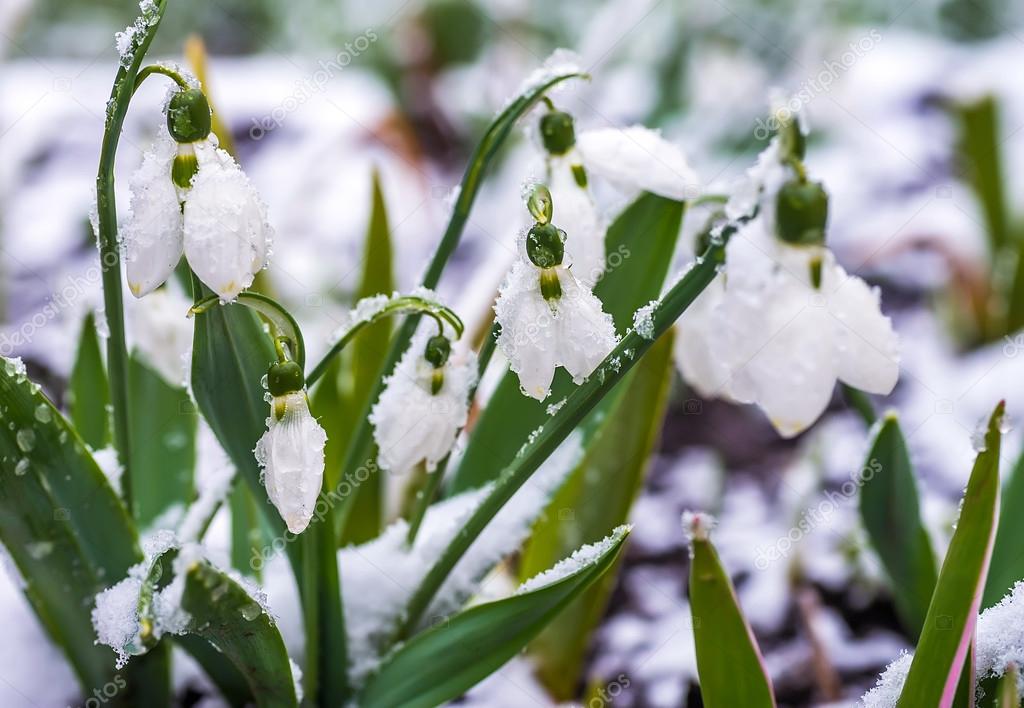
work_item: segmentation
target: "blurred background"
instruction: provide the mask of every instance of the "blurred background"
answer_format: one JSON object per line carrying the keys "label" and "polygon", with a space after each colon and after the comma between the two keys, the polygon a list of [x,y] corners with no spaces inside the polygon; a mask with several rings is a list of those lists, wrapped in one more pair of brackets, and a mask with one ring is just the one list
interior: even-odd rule
{"label": "blurred background", "polygon": [[[999,398],[1024,401],[1024,258],[1019,257],[1024,237],[1024,85],[1016,71],[1024,61],[1024,5],[1006,0],[789,1],[713,0],[527,1],[172,0],[150,57],[183,62],[206,53],[206,87],[239,159],[267,203],[277,239],[267,285],[298,314],[315,357],[357,290],[374,170],[379,171],[388,212],[398,288],[412,287],[444,228],[454,187],[480,134],[522,80],[559,46],[573,50],[594,79],[553,97],[583,128],[647,124],[682,146],[708,193],[723,192],[749,167],[770,136],[764,123],[773,89],[797,102],[811,131],[806,165],[831,191],[830,245],[847,270],[883,287],[883,310],[893,317],[904,344],[901,384],[885,404],[899,410],[922,484],[923,510],[939,549],[944,548],[970,466],[974,426]],[[692,636],[685,596],[686,558],[677,518],[684,508],[705,508],[719,515],[718,543],[766,654],[783,705],[851,704],[907,643],[857,521],[856,500],[844,499],[802,525],[864,460],[865,427],[839,400],[816,428],[794,441],[780,441],[758,411],[699,399],[676,380],[659,451],[634,511],[636,528],[611,606],[587,652],[585,677],[603,682],[624,676],[606,702],[620,707],[697,705]],[[138,14],[134,2],[107,0],[3,0],[0,20],[0,355],[21,355],[55,398],[62,397],[83,315],[100,304],[97,258],[89,220],[104,108],[118,60],[112,37]],[[518,185],[542,168],[541,155],[531,134],[535,116],[501,153],[439,291],[479,326],[515,250],[513,236],[525,218]],[[54,706],[74,683],[35,625],[10,578],[0,594],[0,704]],[[118,207],[127,206],[126,182],[160,123],[165,86],[150,80],[133,102],[118,158]],[[465,699],[480,705],[549,705],[551,699],[526,666],[513,663]],[[54,666],[45,687],[20,669],[40,660]],[[678,260],[685,263],[700,215],[688,215]],[[765,542],[788,538],[782,556],[763,563]],[[1020,445],[1012,432],[1004,454],[1009,468]],[[625,202],[607,194],[601,203],[612,214]]]}

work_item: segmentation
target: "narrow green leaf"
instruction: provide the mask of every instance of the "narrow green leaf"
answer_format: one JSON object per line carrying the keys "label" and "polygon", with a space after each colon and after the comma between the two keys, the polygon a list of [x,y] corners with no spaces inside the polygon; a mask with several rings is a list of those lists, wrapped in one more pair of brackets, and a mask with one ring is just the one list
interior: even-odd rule
{"label": "narrow green leaf", "polygon": [[920,633],[937,579],[937,565],[928,535],[921,521],[916,480],[906,444],[896,414],[887,414],[877,428],[866,460],[861,468],[860,513],[865,530],[886,571],[898,613],[906,630],[914,637]]}
{"label": "narrow green leaf", "polygon": [[129,421],[133,449],[132,468],[128,471],[132,476],[133,502],[136,521],[140,527],[145,528],[165,511],[174,506],[186,507],[194,497],[193,475],[195,463],[198,417],[186,388],[168,383],[142,360],[136,351],[129,357],[129,406],[134,413]]}
{"label": "narrow green leaf", "polygon": [[253,703],[252,691],[244,675],[225,656],[206,640],[196,634],[186,634],[173,637],[175,642],[185,650],[201,667],[216,687],[227,704],[234,708],[242,708]]}
{"label": "narrow green leaf", "polygon": [[996,538],[981,608],[988,608],[1000,601],[1012,588],[1017,581],[1024,580],[1024,546],[1021,542],[1024,537],[1024,514],[1020,513],[1024,506],[1024,452],[1016,462],[1002,490],[1001,510]]}
{"label": "narrow green leaf", "polygon": [[[608,270],[593,290],[615,321],[617,330],[621,333],[631,326],[634,311],[659,296],[670,263],[684,212],[684,204],[651,194],[643,194],[609,226],[606,238]],[[511,462],[530,433],[550,417],[547,406],[564,398],[576,387],[564,371],[559,370],[554,380],[549,398],[542,402],[523,395],[516,375],[510,371],[505,374],[473,429],[463,457],[453,476],[449,494],[455,494],[478,487],[492,480],[505,465]],[[596,423],[607,411],[607,403],[602,403],[583,426],[585,439]]]}
{"label": "narrow green leaf", "polygon": [[68,405],[72,422],[82,438],[92,449],[101,449],[109,445],[111,439],[110,422],[108,407],[110,401],[106,371],[102,357],[93,314],[90,312],[83,322],[77,353],[70,377],[68,389]]}
{"label": "narrow green leaf", "polygon": [[235,484],[229,493],[228,500],[231,518],[231,566],[244,575],[259,578],[263,563],[254,563],[252,559],[262,559],[264,554],[263,549],[268,547],[269,541],[262,532],[261,517],[250,489],[247,485]]}
{"label": "narrow green leaf", "polygon": [[423,632],[401,646],[385,660],[379,671],[367,683],[357,703],[364,708],[428,708],[457,697],[507,662],[554,617],[612,567],[628,534],[628,528],[620,527],[605,542],[591,549],[571,572],[549,583],[504,599],[475,606],[456,615],[446,622]]}
{"label": "narrow green leaf", "polygon": [[775,706],[772,684],[764,665],[761,653],[753,634],[742,613],[732,583],[707,535],[709,522],[702,517],[696,517],[689,531],[693,533],[689,579],[689,595],[702,702],[709,708],[718,708]]}
{"label": "narrow green leaf", "polygon": [[[389,222],[378,172],[374,171],[373,180],[371,213],[365,241],[363,273],[356,300],[379,294],[389,294],[396,289],[392,273],[392,254]],[[346,409],[351,417],[365,409],[376,382],[383,374],[382,363],[386,356],[392,332],[392,321],[385,319],[370,326],[352,342],[350,363],[351,389],[347,395]],[[342,535],[342,543],[361,543],[376,537],[380,532],[384,522],[386,478],[375,468],[355,492],[355,498]],[[343,443],[347,447],[358,420],[347,421]]]}
{"label": "narrow green leaf", "polygon": [[984,214],[991,256],[995,259],[1003,247],[1009,243],[1009,218],[1006,204],[1000,144],[998,107],[994,96],[986,96],[972,103],[954,106],[954,111],[960,123],[958,146],[966,180],[973,190]]}
{"label": "narrow green leaf", "polygon": [[991,416],[984,439],[984,448],[978,455],[969,479],[956,528],[944,560],[910,669],[899,700],[901,706],[939,706],[947,708],[953,703],[960,675],[971,644],[994,540],[999,506],[999,461],[1004,403],[1000,402]]}
{"label": "narrow green leaf", "polygon": [[191,617],[189,632],[207,641],[229,660],[245,678],[257,705],[262,708],[298,706],[289,659],[284,642],[270,615],[236,582],[206,562],[200,561],[189,567],[182,599],[182,607]]}
{"label": "narrow green leaf", "polygon": [[[593,438],[580,464],[553,499],[546,512],[536,524],[522,558],[520,569],[520,578],[531,577],[581,545],[599,540],[626,521],[633,502],[640,488],[659,434],[667,401],[672,369],[672,336],[664,336],[616,390],[620,392],[604,422]],[[557,701],[573,700],[592,630],[599,622],[615,582],[616,573],[609,572],[563,611],[529,646],[537,664],[539,677]]]}
{"label": "narrow green leaf", "polygon": [[[0,426],[0,468],[4,471],[0,488],[0,539],[25,581],[24,592],[44,628],[67,657],[86,693],[102,687],[114,677],[115,656],[108,647],[96,645],[90,614],[96,593],[119,581],[141,557],[135,528],[123,505],[74,429],[11,359],[0,362],[0,407],[5,425]],[[131,694],[157,699],[170,693],[166,657],[162,654],[128,665],[126,678]]]}

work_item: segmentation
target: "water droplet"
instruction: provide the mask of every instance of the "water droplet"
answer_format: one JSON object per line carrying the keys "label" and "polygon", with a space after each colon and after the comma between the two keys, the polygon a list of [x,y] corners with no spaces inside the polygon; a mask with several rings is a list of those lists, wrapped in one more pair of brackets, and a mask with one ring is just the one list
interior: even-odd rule
{"label": "water droplet", "polygon": [[19,460],[14,469],[16,475],[22,476],[28,472],[29,466],[29,461],[26,457]]}
{"label": "water droplet", "polygon": [[35,433],[32,429],[27,428],[19,430],[16,434],[16,441],[19,448],[24,452],[30,452],[34,447],[36,439]]}
{"label": "water droplet", "polygon": [[49,406],[45,403],[40,403],[35,410],[35,416],[36,420],[42,423],[49,423],[52,419],[52,415]]}
{"label": "water droplet", "polygon": [[243,618],[248,621],[254,620],[262,614],[262,609],[257,603],[249,603],[241,608],[241,613]]}

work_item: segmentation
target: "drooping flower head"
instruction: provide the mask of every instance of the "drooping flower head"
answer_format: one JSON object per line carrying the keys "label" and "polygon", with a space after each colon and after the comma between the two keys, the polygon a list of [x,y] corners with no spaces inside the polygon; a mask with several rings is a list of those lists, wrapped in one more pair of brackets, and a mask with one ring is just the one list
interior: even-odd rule
{"label": "drooping flower head", "polygon": [[422,330],[412,341],[393,372],[385,381],[385,387],[370,416],[378,449],[378,459],[382,468],[396,475],[405,475],[422,462],[429,472],[450,452],[459,432],[467,422],[470,393],[477,380],[476,356],[471,352],[458,353],[453,358],[451,340],[443,333],[430,335],[428,330]]}
{"label": "drooping flower head", "polygon": [[272,232],[266,219],[266,208],[241,168],[228,153],[218,147],[211,131],[211,113],[207,99],[198,85],[173,92],[166,107],[166,132],[161,131],[130,181],[130,212],[121,231],[129,288],[136,297],[143,297],[166,281],[184,253],[195,275],[224,300],[234,299],[266,264]]}
{"label": "drooping flower head", "polygon": [[680,200],[695,196],[698,180],[679,148],[665,140],[655,131],[639,126],[582,131],[577,136],[573,115],[556,109],[549,101],[547,111],[539,120],[539,135],[546,154],[547,186],[558,209],[557,222],[568,233],[565,248],[578,281],[591,288],[606,270],[605,238],[607,225],[595,204],[590,187],[589,173],[593,172],[624,191],[631,192],[648,191],[671,199]]}
{"label": "drooping flower head", "polygon": [[838,265],[825,243],[829,196],[822,185],[809,179],[802,162],[804,137],[796,119],[781,122],[780,130],[726,206],[725,215],[741,226],[727,243],[725,268],[678,321],[676,360],[685,379],[704,397],[719,396],[760,406],[780,433],[789,438],[810,426],[827,407],[837,380],[871,393],[890,393],[898,376],[898,342],[890,320],[880,312],[879,293]]}
{"label": "drooping flower head", "polygon": [[322,484],[324,467],[324,448],[327,438],[326,433],[310,412],[301,368],[295,362],[285,361],[271,365],[266,378],[272,412],[267,419],[267,429],[256,445],[254,454],[262,470],[262,479],[270,499],[292,533],[299,534],[309,525]]}
{"label": "drooping flower head", "polygon": [[557,207],[547,189],[539,187],[531,198],[529,206],[537,222],[520,237],[521,255],[506,278],[495,304],[496,318],[502,329],[497,344],[518,376],[524,393],[540,401],[547,397],[556,366],[564,367],[576,383],[581,383],[616,345],[617,339],[613,321],[587,286],[579,282],[564,264],[567,234],[549,221]]}

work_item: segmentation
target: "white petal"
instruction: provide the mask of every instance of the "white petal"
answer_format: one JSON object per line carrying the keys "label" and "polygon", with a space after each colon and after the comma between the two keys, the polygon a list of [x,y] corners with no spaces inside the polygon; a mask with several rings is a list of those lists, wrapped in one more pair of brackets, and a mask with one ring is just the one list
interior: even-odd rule
{"label": "white petal", "polygon": [[822,290],[827,294],[829,311],[833,317],[834,341],[838,362],[838,377],[849,385],[871,393],[888,394],[895,386],[899,373],[899,342],[890,319],[881,312],[879,291],[869,286],[859,277],[847,275],[840,266],[834,266],[824,274]]}
{"label": "white petal", "polygon": [[263,471],[263,481],[270,499],[293,534],[301,533],[307,526],[312,516],[322,486],[326,433],[310,413],[305,392],[296,392],[286,395],[284,416],[279,420],[272,414],[268,420],[268,429],[258,442],[254,454]]}
{"label": "white petal", "polygon": [[272,232],[266,220],[266,208],[243,171],[224,151],[211,146],[197,147],[196,152],[200,168],[186,197],[184,215],[184,251],[191,267],[201,281],[226,300],[231,300],[251,284],[255,274],[266,265]]}
{"label": "white petal", "polygon": [[171,179],[171,167],[176,151],[175,143],[166,132],[162,132],[144,157],[142,164],[129,180],[130,212],[121,230],[121,242],[124,252],[129,289],[137,297],[142,297],[164,283],[174,270],[182,255],[182,217],[176,189]]}
{"label": "white petal", "polygon": [[573,164],[579,164],[579,155],[572,150],[567,156],[549,158],[549,174],[548,187],[551,193],[554,207],[553,223],[566,232],[567,236],[565,247],[572,273],[580,282],[591,286],[599,280],[606,267],[605,241],[606,227],[594,203],[588,188],[580,187],[572,171]]}
{"label": "white petal", "polygon": [[727,396],[729,380],[731,374],[724,358],[716,354],[712,348],[711,332],[718,325],[716,311],[725,294],[725,274],[719,274],[683,313],[677,321],[674,345],[674,360],[684,380],[704,398]]}
{"label": "white petal", "polygon": [[194,326],[187,314],[192,302],[184,297],[178,290],[170,286],[160,289],[126,309],[131,329],[132,345],[140,352],[147,363],[171,385],[180,387],[185,382],[188,369],[186,365],[191,349]]}
{"label": "white petal", "polygon": [[612,318],[605,312],[599,299],[588,289],[580,285],[571,273],[560,267],[558,273],[563,295],[556,301],[556,314],[558,363],[564,367],[577,384],[581,383],[614,348],[618,340]]}
{"label": "white petal", "polygon": [[539,270],[526,260],[518,260],[508,275],[500,290],[495,306],[496,319],[502,328],[497,344],[504,355],[509,361],[511,370],[518,374],[521,387],[525,394],[540,400],[547,397],[557,362],[556,328],[553,313],[541,294],[539,286]]}
{"label": "white petal", "polygon": [[386,380],[384,389],[370,416],[382,468],[398,475],[407,473],[422,461],[431,470],[450,452],[459,431],[465,425],[468,415],[468,393],[476,378],[476,357],[471,353],[458,359],[455,355],[445,364],[444,385],[435,395],[430,391],[433,368],[423,357],[423,350],[430,331],[426,328],[414,338],[390,377]]}
{"label": "white petal", "polygon": [[808,303],[805,290],[800,287],[776,290],[771,296],[775,300],[759,322],[749,323],[760,330],[758,340],[763,343],[742,368],[751,377],[755,390],[755,402],[763,409],[778,432],[785,437],[794,436],[814,423],[827,406],[832,396],[836,380],[836,369],[829,317],[824,301]]}
{"label": "white petal", "polygon": [[675,145],[663,139],[657,132],[641,126],[634,126],[622,129],[611,128],[585,131],[577,135],[577,148],[583,157],[585,167],[623,188],[649,191],[671,199],[680,200],[694,197],[699,189],[698,177],[689,166],[681,150]]}

